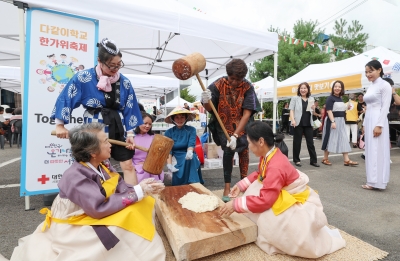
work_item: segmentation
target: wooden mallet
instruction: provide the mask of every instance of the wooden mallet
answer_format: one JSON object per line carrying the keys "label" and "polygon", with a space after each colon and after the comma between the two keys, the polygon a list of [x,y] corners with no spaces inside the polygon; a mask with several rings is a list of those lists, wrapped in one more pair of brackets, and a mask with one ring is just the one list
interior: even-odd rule
{"label": "wooden mallet", "polygon": [[[173,146],[174,142],[173,140],[169,138],[159,134],[155,134],[152,142],[149,149],[143,147],[135,144],[135,148],[148,153],[143,165],[143,169],[150,174],[159,175],[162,173],[165,163]],[[114,145],[124,146],[125,147],[132,144],[124,142],[118,140],[108,139],[109,142]],[[56,131],[54,129],[51,133],[51,135],[56,135]]]}
{"label": "wooden mallet", "polygon": [[[174,61],[172,66],[172,70],[174,74],[178,79],[182,80],[186,80],[190,78],[195,75],[200,84],[203,91],[207,91],[199,75],[199,72],[203,71],[206,65],[206,61],[203,55],[199,53],[193,53]],[[220,118],[216,109],[211,100],[210,99],[209,104],[221,127],[228,141],[230,142],[230,136],[226,130],[224,125]]]}

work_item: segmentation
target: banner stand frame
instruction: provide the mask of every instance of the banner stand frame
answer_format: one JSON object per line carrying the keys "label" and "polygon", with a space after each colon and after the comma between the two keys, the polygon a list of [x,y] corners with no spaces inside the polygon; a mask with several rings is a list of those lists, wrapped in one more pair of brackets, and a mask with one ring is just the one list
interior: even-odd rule
{"label": "banner stand frame", "polygon": [[[20,54],[20,74],[21,80],[20,78],[21,88],[21,104],[24,104],[23,100],[24,98],[24,80],[25,58],[25,40],[26,42],[25,35],[25,8],[28,8],[28,5],[26,3],[14,1],[14,5],[17,6],[19,15],[19,32]],[[29,196],[25,196],[25,211],[28,211],[36,209],[30,207],[30,198]],[[22,165],[22,160],[21,163]]]}

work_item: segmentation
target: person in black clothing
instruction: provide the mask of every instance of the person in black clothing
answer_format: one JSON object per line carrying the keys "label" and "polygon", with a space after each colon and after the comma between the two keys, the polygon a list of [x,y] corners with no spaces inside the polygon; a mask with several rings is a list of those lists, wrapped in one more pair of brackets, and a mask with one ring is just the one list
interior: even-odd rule
{"label": "person in black clothing", "polygon": [[[319,105],[319,101],[316,99],[315,98],[314,105],[315,107],[313,113],[313,121],[317,120],[317,119],[321,121],[321,117],[322,117],[320,109],[318,105]],[[319,131],[319,128],[315,129],[314,128],[313,134],[313,138],[316,139]]]}
{"label": "person in black clothing", "polygon": [[[312,111],[315,109],[314,104],[314,98],[310,97],[311,93],[311,88],[307,82],[302,82],[298,87],[297,96],[292,97],[289,105],[291,125],[294,127],[293,146],[293,160],[294,164],[298,167],[302,167],[300,160],[300,153],[303,134],[305,138],[310,158],[310,165],[317,167],[321,167],[317,162],[317,157],[314,144],[313,137],[313,130]],[[310,101],[310,105],[308,104]]]}
{"label": "person in black clothing", "polygon": [[186,103],[184,103],[184,108],[190,111],[190,108],[188,104]]}
{"label": "person in black clothing", "polygon": [[[394,93],[391,98],[390,108],[389,109],[388,120],[391,121],[398,121],[399,119],[398,106],[396,106],[395,100],[394,98],[397,94],[394,92],[392,92],[392,94]],[[389,125],[390,141],[394,143],[397,141],[397,133],[396,129],[392,128],[390,128],[390,123]],[[394,84],[393,80],[389,78],[383,78],[383,80],[387,81],[392,87],[393,89]]]}
{"label": "person in black clothing", "polygon": [[289,116],[290,112],[289,107],[289,103],[287,102],[285,102],[284,107],[282,110],[281,115],[282,123],[281,127],[280,132],[283,132],[283,130],[286,130],[286,134],[289,134]]}
{"label": "person in black clothing", "polygon": [[156,117],[157,113],[157,107],[155,106],[153,106],[153,115],[155,115]]}
{"label": "person in black clothing", "polygon": [[361,92],[358,96],[358,103],[357,107],[358,115],[362,114],[364,111],[364,107],[366,107],[366,103],[364,102],[363,97],[364,96]]}

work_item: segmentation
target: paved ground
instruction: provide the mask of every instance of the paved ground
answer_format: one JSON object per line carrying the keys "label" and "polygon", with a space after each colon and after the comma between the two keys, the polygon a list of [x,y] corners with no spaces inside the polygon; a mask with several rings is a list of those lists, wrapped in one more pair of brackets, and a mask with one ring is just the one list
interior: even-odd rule
{"label": "paved ground", "polygon": [[[357,167],[343,167],[343,157],[339,155],[329,157],[334,166],[322,165],[319,169],[309,165],[308,153],[303,140],[303,147],[301,153],[303,165],[300,169],[310,177],[310,186],[318,191],[330,224],[343,230],[356,237],[390,253],[386,260],[400,260],[400,148],[391,149],[391,178],[388,188],[384,191],[370,191],[362,189],[360,185],[365,183],[365,165],[360,156],[362,150],[355,149],[350,157],[361,164]],[[37,211],[43,207],[43,196],[30,196],[30,205],[36,210],[30,211],[24,211],[24,198],[19,197],[19,187],[8,187],[4,185],[19,184],[20,160],[8,164],[9,161],[20,157],[21,151],[15,147],[9,148],[6,143],[6,150],[0,150],[0,253],[7,258],[11,256],[13,249],[17,244],[18,238],[31,234],[44,217]],[[203,169],[203,176],[205,180],[205,185],[209,190],[223,189],[223,177],[221,168],[209,170]],[[250,171],[254,171],[257,167],[258,158],[251,156]],[[323,154],[320,149],[321,141],[316,139],[315,143],[320,162]],[[233,184],[239,180],[239,170],[235,166],[233,176]],[[286,141],[291,153],[292,141],[289,136]]]}

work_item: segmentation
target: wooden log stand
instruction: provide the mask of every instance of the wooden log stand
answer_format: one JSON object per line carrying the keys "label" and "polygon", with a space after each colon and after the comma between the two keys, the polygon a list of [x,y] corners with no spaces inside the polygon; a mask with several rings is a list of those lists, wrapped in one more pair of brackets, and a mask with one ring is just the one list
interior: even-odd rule
{"label": "wooden log stand", "polygon": [[[256,241],[257,235],[257,226],[252,221],[242,214],[234,213],[229,218],[221,218],[219,215],[219,208],[211,212],[197,213],[184,209],[178,201],[181,197],[192,191],[201,194],[215,195],[199,183],[187,185],[166,187],[156,198],[156,204],[155,208],[157,216],[166,235],[177,261],[187,261],[196,259],[207,256],[250,243]],[[224,204],[219,198],[220,206]]]}

